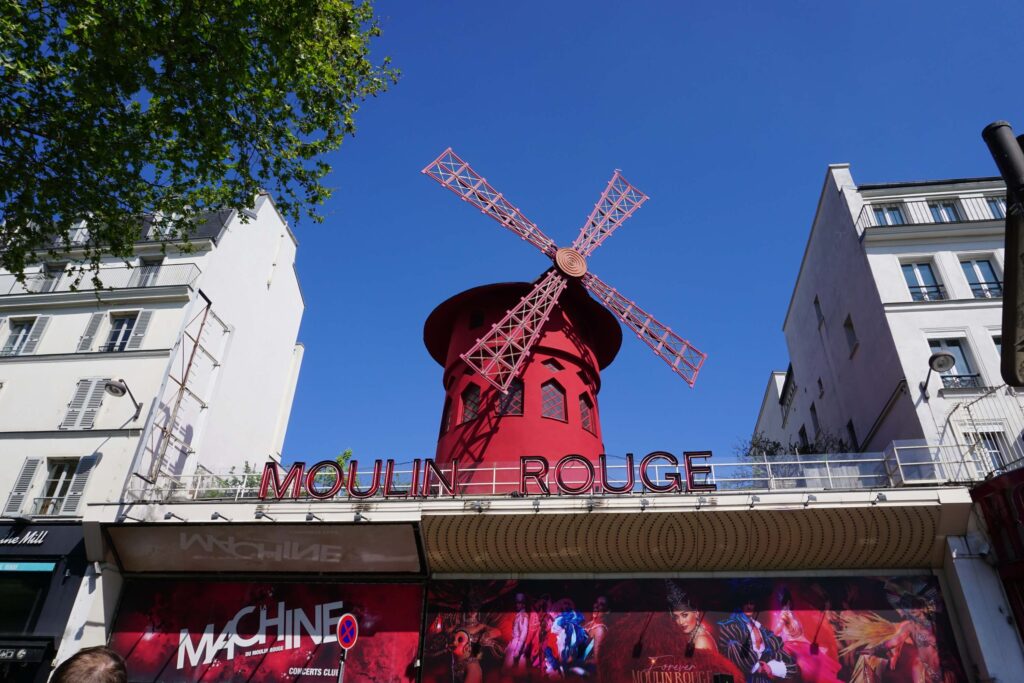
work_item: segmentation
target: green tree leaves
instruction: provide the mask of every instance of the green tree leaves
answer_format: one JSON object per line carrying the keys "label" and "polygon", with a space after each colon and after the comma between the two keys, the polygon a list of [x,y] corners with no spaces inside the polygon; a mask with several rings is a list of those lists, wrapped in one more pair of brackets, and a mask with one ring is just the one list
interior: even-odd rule
{"label": "green tree leaves", "polygon": [[[323,182],[330,168],[322,158],[355,131],[355,114],[364,98],[383,92],[398,77],[385,58],[379,65],[370,60],[370,41],[380,33],[370,3],[327,0],[0,0],[0,149],[0,265],[20,275],[28,263],[80,248],[84,260],[95,265],[104,254],[127,258],[141,234],[143,214],[160,214],[172,239],[186,238],[195,218],[207,210],[251,208],[260,189],[269,191],[280,211],[294,222],[304,215],[318,222],[317,208],[331,193]],[[83,218],[89,221],[88,241],[74,246],[68,231]]]}

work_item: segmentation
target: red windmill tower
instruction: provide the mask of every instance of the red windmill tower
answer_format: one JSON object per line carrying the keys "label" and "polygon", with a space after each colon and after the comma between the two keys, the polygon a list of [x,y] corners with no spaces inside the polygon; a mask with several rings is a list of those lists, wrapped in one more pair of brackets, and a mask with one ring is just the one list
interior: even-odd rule
{"label": "red windmill tower", "polygon": [[555,263],[534,284],[512,283],[479,287],[454,296],[434,310],[425,324],[424,338],[431,355],[443,366],[446,395],[436,457],[439,464],[459,460],[461,468],[485,463],[517,466],[519,455],[541,455],[556,458],[573,452],[596,462],[602,450],[596,395],[600,387],[600,370],[612,361],[622,340],[616,318],[627,326],[692,387],[707,356],[588,270],[586,258],[649,198],[633,186],[616,170],[571,247],[559,247],[449,148],[422,171],[534,246]]}

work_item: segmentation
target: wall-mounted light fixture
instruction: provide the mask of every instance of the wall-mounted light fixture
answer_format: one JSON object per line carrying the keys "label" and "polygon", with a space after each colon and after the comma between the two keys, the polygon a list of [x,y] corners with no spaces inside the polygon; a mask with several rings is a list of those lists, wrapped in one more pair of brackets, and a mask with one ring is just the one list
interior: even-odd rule
{"label": "wall-mounted light fixture", "polygon": [[925,380],[920,383],[919,386],[922,396],[927,401],[930,397],[927,389],[930,378],[933,371],[940,374],[950,370],[955,366],[956,360],[952,353],[941,351],[932,354],[928,359],[929,370]]}
{"label": "wall-mounted light fixture", "polygon": [[231,522],[232,520],[215,511],[211,515],[211,520],[216,520],[220,519],[226,521]]}
{"label": "wall-mounted light fixture", "polygon": [[176,519],[185,522],[189,521],[173,512],[167,511],[164,515],[164,520]]}
{"label": "wall-mounted light fixture", "polygon": [[532,505],[535,512],[539,512],[541,505],[539,497],[538,499],[534,499],[533,503]]}
{"label": "wall-mounted light fixture", "polygon": [[874,505],[880,502],[884,502],[888,500],[885,494],[881,492],[878,492],[870,503]]}
{"label": "wall-mounted light fixture", "polygon": [[255,519],[267,519],[273,522],[276,522],[276,519],[272,517],[263,511],[257,510],[255,513]]}
{"label": "wall-mounted light fixture", "polygon": [[646,498],[641,498],[640,501],[640,505],[641,511],[645,511],[650,505],[650,501]]}
{"label": "wall-mounted light fixture", "polygon": [[311,512],[307,512],[304,519],[308,522],[311,522],[315,520],[320,521],[324,521],[323,519]]}
{"label": "wall-mounted light fixture", "polygon": [[373,520],[364,515],[361,511],[357,511],[354,516],[354,522],[369,522]]}
{"label": "wall-mounted light fixture", "polygon": [[128,385],[123,378],[118,380],[108,380],[104,387],[105,391],[112,396],[117,397],[121,397],[128,395],[135,407],[135,412],[131,421],[137,420],[141,414],[142,404],[136,400]]}
{"label": "wall-mounted light fixture", "polygon": [[808,494],[805,499],[803,504],[805,508],[809,506],[811,502],[817,502],[817,497],[812,494]]}
{"label": "wall-mounted light fixture", "polygon": [[749,506],[752,510],[753,507],[754,509],[755,503],[760,502],[760,497],[756,495],[751,495],[750,500]]}

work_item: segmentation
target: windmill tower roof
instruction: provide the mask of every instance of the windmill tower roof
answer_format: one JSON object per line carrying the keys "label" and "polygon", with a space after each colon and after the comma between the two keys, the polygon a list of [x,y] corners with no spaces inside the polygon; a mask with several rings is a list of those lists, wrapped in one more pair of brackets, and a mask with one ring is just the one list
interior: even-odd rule
{"label": "windmill tower roof", "polygon": [[[436,307],[428,317],[424,325],[424,343],[431,357],[444,367],[455,319],[458,313],[486,300],[489,306],[502,305],[505,301],[510,309],[533,288],[534,283],[520,282],[507,282],[479,286],[454,295]],[[582,287],[572,282],[558,304],[568,312],[583,333],[601,368],[605,368],[615,359],[622,342],[622,331],[615,317],[586,293]]]}

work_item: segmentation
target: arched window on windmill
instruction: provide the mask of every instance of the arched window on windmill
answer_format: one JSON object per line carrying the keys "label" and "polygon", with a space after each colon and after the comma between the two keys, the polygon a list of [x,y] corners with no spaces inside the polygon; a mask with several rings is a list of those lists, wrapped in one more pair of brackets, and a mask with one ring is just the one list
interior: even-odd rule
{"label": "arched window on windmill", "polygon": [[593,412],[594,408],[593,403],[587,394],[585,393],[579,396],[579,406],[581,418],[581,426],[587,431],[591,433],[595,433]]}
{"label": "arched window on windmill", "polygon": [[550,380],[541,385],[541,399],[542,417],[559,420],[565,422],[567,421],[566,412],[566,396],[565,391],[557,381]]}
{"label": "arched window on windmill", "polygon": [[471,383],[463,390],[461,395],[462,403],[462,410],[461,423],[465,423],[476,418],[479,414],[481,399],[481,390],[478,385]]}
{"label": "arched window on windmill", "polygon": [[523,415],[523,395],[524,385],[521,379],[517,378],[512,381],[506,394],[499,399],[499,414],[503,416],[519,416]]}

